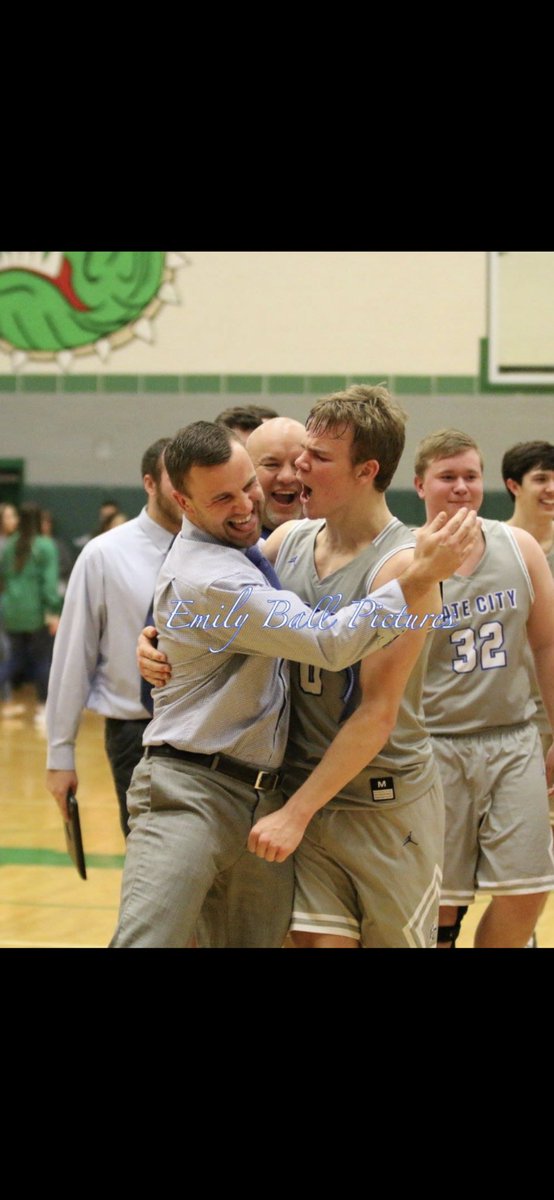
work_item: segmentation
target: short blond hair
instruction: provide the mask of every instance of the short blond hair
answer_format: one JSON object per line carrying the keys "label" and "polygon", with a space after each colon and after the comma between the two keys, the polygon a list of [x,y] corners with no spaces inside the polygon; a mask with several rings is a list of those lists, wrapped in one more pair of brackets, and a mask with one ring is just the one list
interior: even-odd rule
{"label": "short blond hair", "polygon": [[478,445],[474,438],[464,432],[451,428],[439,430],[427,436],[418,444],[415,454],[415,473],[417,478],[422,478],[433,460],[452,457],[466,450],[473,449],[478,453],[481,467],[483,470],[483,458]]}
{"label": "short blond hair", "polygon": [[318,436],[328,432],[338,437],[348,430],[352,431],[351,461],[353,466],[371,459],[378,460],[379,469],[374,482],[376,491],[384,492],[391,482],[404,448],[407,415],[393,399],[384,384],[369,386],[360,384],[322,398],[311,409],[306,422],[306,430]]}

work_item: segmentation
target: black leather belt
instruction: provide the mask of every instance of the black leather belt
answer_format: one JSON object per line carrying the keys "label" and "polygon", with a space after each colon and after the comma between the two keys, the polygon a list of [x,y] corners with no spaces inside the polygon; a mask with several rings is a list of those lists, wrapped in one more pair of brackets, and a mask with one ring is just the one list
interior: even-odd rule
{"label": "black leather belt", "polygon": [[213,755],[206,755],[180,750],[168,744],[152,745],[146,748],[146,757],[159,756],[193,762],[251,785],[255,790],[272,791],[280,786],[282,775],[281,771],[271,771],[261,770],[220,753]]}

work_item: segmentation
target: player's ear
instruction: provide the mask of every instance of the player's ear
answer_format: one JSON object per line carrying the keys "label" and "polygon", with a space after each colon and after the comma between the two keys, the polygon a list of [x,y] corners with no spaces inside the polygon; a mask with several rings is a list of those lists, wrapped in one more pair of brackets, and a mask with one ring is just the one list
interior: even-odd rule
{"label": "player's ear", "polygon": [[414,479],[414,486],[417,494],[420,499],[424,499],[424,485],[422,479],[417,476]]}
{"label": "player's ear", "polygon": [[172,490],[172,498],[176,501],[183,512],[188,515],[193,507],[190,500],[186,495],[175,490]]}
{"label": "player's ear", "polygon": [[374,459],[370,459],[360,463],[356,464],[355,471],[356,478],[364,481],[365,482],[370,482],[375,479],[380,469],[380,465],[378,461]]}
{"label": "player's ear", "polygon": [[520,484],[510,478],[505,481],[508,490],[512,496],[516,497],[520,489]]}

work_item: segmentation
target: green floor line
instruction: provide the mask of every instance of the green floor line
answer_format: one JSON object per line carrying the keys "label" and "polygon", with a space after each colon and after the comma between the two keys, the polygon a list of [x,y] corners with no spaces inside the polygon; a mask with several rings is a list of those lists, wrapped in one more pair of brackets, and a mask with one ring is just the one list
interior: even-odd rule
{"label": "green floor line", "polygon": [[[106,911],[118,913],[118,903],[110,904],[80,904],[72,902],[55,903],[35,900],[31,901],[10,900],[0,899],[0,909],[8,907],[19,909],[48,910],[67,911],[84,911],[88,913],[92,913]],[[0,931],[0,941],[2,935]]]}
{"label": "green floor line", "polygon": [[[0,847],[0,866],[7,865],[52,866],[69,867],[75,869],[72,861],[66,851],[58,851],[40,848]],[[85,853],[87,868],[122,869],[124,862],[124,855],[94,854]]]}

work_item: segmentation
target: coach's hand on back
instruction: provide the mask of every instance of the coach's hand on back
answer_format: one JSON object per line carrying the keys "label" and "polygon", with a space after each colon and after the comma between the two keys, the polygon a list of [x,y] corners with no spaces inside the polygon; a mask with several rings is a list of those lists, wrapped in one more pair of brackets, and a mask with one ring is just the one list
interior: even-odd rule
{"label": "coach's hand on back", "polygon": [[168,662],[166,655],[153,645],[153,641],[157,636],[158,632],[154,626],[148,626],[143,628],[138,638],[137,643],[136,655],[138,668],[141,675],[152,686],[162,687],[171,677],[171,667]]}

